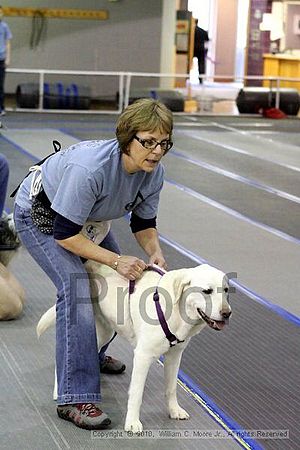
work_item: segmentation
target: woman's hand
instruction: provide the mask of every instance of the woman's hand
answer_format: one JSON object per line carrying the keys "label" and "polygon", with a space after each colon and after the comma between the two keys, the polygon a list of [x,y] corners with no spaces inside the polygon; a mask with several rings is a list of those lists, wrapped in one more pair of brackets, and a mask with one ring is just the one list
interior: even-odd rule
{"label": "woman's hand", "polygon": [[163,255],[161,252],[157,252],[150,256],[149,263],[149,265],[155,264],[164,269],[167,270],[167,265]]}
{"label": "woman's hand", "polygon": [[147,267],[147,264],[142,260],[136,257],[127,255],[122,255],[117,258],[116,263],[117,263],[116,270],[119,274],[123,275],[126,278],[130,280],[135,280],[140,278],[143,272]]}
{"label": "woman's hand", "polygon": [[156,228],[149,228],[135,233],[135,237],[140,245],[149,256],[149,265],[155,264],[162,268],[166,270],[167,268],[166,262],[159,244],[158,234]]}

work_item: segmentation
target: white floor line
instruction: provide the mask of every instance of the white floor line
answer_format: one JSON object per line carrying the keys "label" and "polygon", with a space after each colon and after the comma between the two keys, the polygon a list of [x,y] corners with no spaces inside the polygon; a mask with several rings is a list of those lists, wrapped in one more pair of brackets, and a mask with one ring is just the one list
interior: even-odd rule
{"label": "white floor line", "polygon": [[176,151],[171,152],[171,156],[183,159],[193,164],[218,174],[232,179],[241,182],[250,186],[256,188],[285,199],[300,204],[300,197],[294,195],[259,182],[226,170],[210,164],[203,161],[193,159],[187,156]]}
{"label": "white floor line", "polygon": [[235,123],[228,123],[229,126],[240,127],[273,127],[273,123],[269,123],[251,122],[243,122],[239,123],[238,121]]}
{"label": "white floor line", "polygon": [[[194,135],[192,137],[187,131],[181,132],[185,134],[186,134],[194,139],[202,141],[229,150],[237,153],[246,155],[253,158],[267,162],[270,162],[279,166],[282,167],[298,172],[300,172],[300,167],[298,167],[276,161],[256,155],[253,154],[248,151],[229,145],[220,143],[220,142],[210,139]],[[300,151],[299,147],[295,147],[299,150],[299,154],[300,156]],[[251,136],[256,137],[258,136],[251,135]]]}
{"label": "white floor line", "polygon": [[237,133],[237,134],[248,135],[250,134],[249,131],[236,129],[236,128],[231,126],[212,121],[211,124],[219,128],[224,129],[228,131],[231,131]]}
{"label": "white floor line", "polygon": [[[253,137],[258,140],[262,141],[273,142],[277,142],[273,140],[271,139],[266,139],[256,134],[256,131],[254,134],[247,130],[240,130],[230,126],[222,124],[218,124],[217,122],[212,122],[216,127],[224,129],[228,131],[234,132],[245,136]],[[299,147],[292,144],[287,144],[290,146],[289,147],[293,148],[293,147],[300,151],[300,149]]]}
{"label": "white floor line", "polygon": [[[272,129],[273,130],[253,130],[254,135],[267,134],[274,135],[278,134],[277,135],[282,133],[281,131],[277,131]],[[267,141],[271,141],[270,139],[267,139]],[[271,140],[273,141],[275,140]]]}
{"label": "white floor line", "polygon": [[[228,131],[235,132],[236,134],[240,134],[246,136],[254,137],[256,139],[265,141],[270,142],[277,142],[271,139],[266,139],[258,135],[257,131],[255,131],[251,132],[247,130],[241,130],[234,127],[239,126],[244,126],[244,124],[240,124],[238,125],[234,123],[232,124],[225,125],[214,121],[211,121],[207,123],[208,125],[227,130]],[[267,124],[265,123],[260,125],[258,124],[255,126],[273,126],[273,124]],[[300,151],[299,147],[292,144],[289,144],[290,147],[293,147]],[[280,133],[280,131],[275,131],[276,133]],[[251,126],[250,122],[248,126]],[[230,125],[235,125],[233,126],[228,126]],[[269,132],[272,133],[272,131]]]}
{"label": "white floor line", "polygon": [[243,221],[255,226],[276,236],[283,239],[298,245],[300,245],[300,240],[286,233],[250,218],[242,214],[237,211],[222,204],[193,190],[170,179],[166,178],[165,181],[178,189],[199,200],[236,218]]}
{"label": "white floor line", "polygon": [[183,122],[175,122],[175,126],[178,127],[176,126],[187,127],[207,127],[207,124],[205,123],[199,123],[189,122],[191,123]]}

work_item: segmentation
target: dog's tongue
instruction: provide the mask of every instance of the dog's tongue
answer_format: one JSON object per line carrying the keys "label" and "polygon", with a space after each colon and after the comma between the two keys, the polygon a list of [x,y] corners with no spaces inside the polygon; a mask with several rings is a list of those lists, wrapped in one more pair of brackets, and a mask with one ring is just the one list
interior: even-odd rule
{"label": "dog's tongue", "polygon": [[225,324],[225,322],[219,321],[214,321],[214,328],[220,330],[222,330],[224,328]]}

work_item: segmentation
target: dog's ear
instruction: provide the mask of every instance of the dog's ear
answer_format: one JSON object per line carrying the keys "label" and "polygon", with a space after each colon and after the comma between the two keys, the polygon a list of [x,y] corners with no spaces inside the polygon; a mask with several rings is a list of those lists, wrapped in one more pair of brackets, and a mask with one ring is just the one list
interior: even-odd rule
{"label": "dog's ear", "polygon": [[162,278],[158,286],[162,289],[171,297],[173,305],[177,303],[182,295],[184,288],[190,284],[191,280],[191,269],[178,269],[180,270],[175,270],[167,272]]}

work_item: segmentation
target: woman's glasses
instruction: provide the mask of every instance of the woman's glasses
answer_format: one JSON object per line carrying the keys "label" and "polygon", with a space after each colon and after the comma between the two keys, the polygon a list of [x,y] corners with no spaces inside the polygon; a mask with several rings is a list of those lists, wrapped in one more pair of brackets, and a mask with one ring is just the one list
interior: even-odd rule
{"label": "woman's glasses", "polygon": [[165,152],[171,149],[173,145],[173,142],[167,139],[163,140],[159,142],[154,139],[142,139],[135,135],[134,138],[135,139],[146,149],[150,150],[154,150],[159,144],[161,148],[164,152]]}

